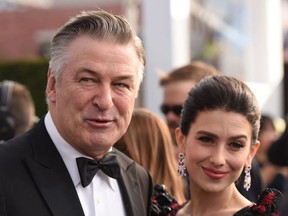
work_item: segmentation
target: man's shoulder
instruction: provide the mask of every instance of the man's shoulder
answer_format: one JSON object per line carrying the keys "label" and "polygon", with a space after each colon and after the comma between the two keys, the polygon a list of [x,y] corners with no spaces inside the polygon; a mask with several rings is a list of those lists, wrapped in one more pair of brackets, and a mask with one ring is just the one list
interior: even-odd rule
{"label": "man's shoulder", "polygon": [[126,166],[124,167],[128,167],[135,164],[136,162],[130,158],[122,152],[115,148],[113,148],[113,150],[116,154],[118,159],[118,161],[120,164]]}
{"label": "man's shoulder", "polygon": [[147,175],[148,172],[140,165],[129,157],[120,151],[114,148],[113,147],[113,151],[115,151],[117,155],[119,161],[122,166],[124,166],[124,169],[127,169],[134,168],[136,171],[141,173]]}

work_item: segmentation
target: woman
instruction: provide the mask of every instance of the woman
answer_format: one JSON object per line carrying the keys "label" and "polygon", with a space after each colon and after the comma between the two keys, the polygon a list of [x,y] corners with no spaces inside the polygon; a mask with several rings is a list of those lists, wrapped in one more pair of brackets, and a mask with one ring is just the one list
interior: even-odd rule
{"label": "woman", "polygon": [[184,179],[180,178],[176,173],[177,167],[177,163],[174,153],[172,139],[168,127],[164,121],[149,110],[143,108],[139,108],[134,110],[130,124],[125,134],[114,146],[121,151],[148,170],[152,177],[154,184],[165,184],[168,190],[181,202],[185,202],[184,187]]}
{"label": "woman", "polygon": [[237,79],[225,76],[213,76],[204,79],[191,90],[186,100],[182,110],[180,127],[176,129],[176,135],[177,143],[181,149],[178,172],[182,175],[189,174],[190,178],[190,186],[191,200],[180,206],[173,201],[168,204],[171,210],[169,213],[163,214],[167,206],[168,201],[163,206],[163,198],[158,194],[165,193],[165,189],[156,189],[153,204],[164,211],[157,215],[173,215],[182,216],[187,215],[192,216],[199,215],[204,216],[219,215],[223,216],[258,215],[278,215],[278,203],[277,202],[281,195],[277,190],[268,189],[260,196],[258,205],[253,203],[240,194],[235,185],[235,183],[244,168],[246,174],[243,187],[248,191],[251,184],[250,170],[252,160],[256,153],[260,145],[258,138],[260,119],[260,111],[255,97],[251,91],[244,83]]}

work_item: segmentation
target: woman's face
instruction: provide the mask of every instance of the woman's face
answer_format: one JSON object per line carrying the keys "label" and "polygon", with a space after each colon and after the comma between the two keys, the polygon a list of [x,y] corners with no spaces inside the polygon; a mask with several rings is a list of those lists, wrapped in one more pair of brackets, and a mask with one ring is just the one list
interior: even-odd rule
{"label": "woman's face", "polygon": [[182,134],[179,128],[176,131],[177,142],[185,156],[185,164],[190,177],[190,181],[191,187],[198,188],[206,192],[219,192],[232,185],[239,177],[245,165],[251,164],[251,162],[259,146],[259,142],[251,146],[252,128],[250,124],[243,115],[233,112],[228,112],[218,109],[220,110],[207,111],[203,111],[199,113],[194,123],[192,122],[188,135],[186,136]]}

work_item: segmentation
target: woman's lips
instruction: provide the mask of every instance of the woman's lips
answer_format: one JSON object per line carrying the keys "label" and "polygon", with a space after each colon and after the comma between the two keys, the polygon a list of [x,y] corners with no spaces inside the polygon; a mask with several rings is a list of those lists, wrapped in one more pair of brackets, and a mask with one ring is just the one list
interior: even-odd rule
{"label": "woman's lips", "polygon": [[224,178],[228,173],[228,172],[221,171],[210,168],[204,167],[202,167],[203,170],[206,175],[212,179],[217,180]]}

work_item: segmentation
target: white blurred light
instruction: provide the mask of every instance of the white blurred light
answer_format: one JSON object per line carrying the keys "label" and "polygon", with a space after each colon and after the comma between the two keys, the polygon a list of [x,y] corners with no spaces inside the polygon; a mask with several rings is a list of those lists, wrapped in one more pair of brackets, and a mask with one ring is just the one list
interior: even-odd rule
{"label": "white blurred light", "polygon": [[26,6],[42,8],[48,8],[52,6],[52,1],[50,0],[35,0],[37,1],[33,0],[6,0],[7,2],[21,6]]}
{"label": "white blurred light", "polygon": [[190,1],[188,0],[170,0],[170,10],[172,18],[177,19],[185,19],[189,16],[190,12]]}

